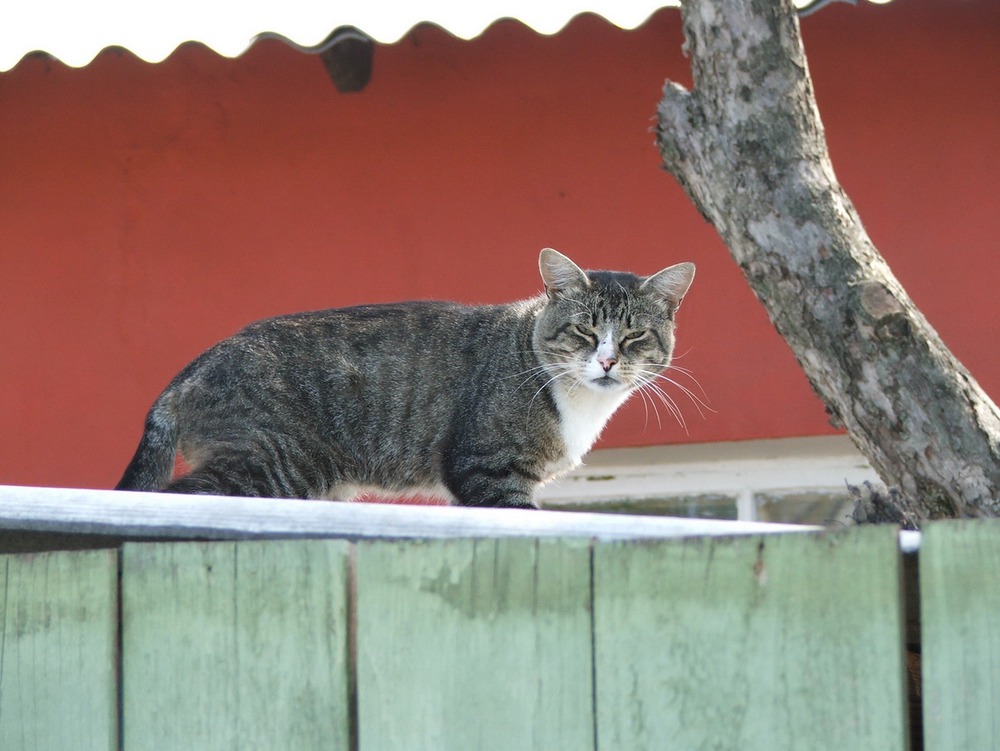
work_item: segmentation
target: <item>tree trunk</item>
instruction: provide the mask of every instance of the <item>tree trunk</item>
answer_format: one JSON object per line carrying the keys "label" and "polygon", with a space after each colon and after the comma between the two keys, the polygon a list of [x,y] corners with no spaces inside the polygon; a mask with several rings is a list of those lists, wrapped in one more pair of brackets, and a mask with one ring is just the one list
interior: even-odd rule
{"label": "tree trunk", "polygon": [[682,10],[686,47],[692,63],[694,86],[690,92],[668,81],[659,109],[658,142],[664,163],[720,235],[838,425],[842,425],[888,486],[897,487],[918,517],[1000,516],[1000,411],[947,348],[904,291],[872,243],[848,197],[838,183],[831,164],[791,0],[684,0]]}

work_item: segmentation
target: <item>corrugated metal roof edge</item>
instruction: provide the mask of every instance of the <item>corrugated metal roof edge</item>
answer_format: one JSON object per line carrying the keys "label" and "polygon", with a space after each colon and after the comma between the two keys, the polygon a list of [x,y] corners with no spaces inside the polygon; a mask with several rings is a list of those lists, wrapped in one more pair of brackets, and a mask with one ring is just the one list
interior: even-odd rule
{"label": "corrugated metal roof edge", "polygon": [[[332,25],[318,16],[311,18],[309,23],[299,23],[297,32],[269,30],[253,33],[247,20],[243,19],[243,29],[235,29],[238,19],[221,31],[184,38],[179,34],[169,41],[149,33],[148,26],[140,30],[128,28],[142,37],[127,45],[111,41],[120,31],[99,27],[94,35],[79,34],[65,24],[59,26],[60,37],[33,49],[30,42],[19,46],[10,42],[39,29],[20,29],[16,23],[0,30],[0,73],[13,70],[25,59],[43,55],[75,69],[90,65],[103,51],[124,50],[147,63],[155,64],[167,59],[180,47],[191,43],[200,44],[229,59],[238,58],[261,40],[277,39],[300,51],[311,54],[322,54],[332,45],[335,32],[345,29],[356,29],[379,44],[395,44],[417,27],[428,25],[436,26],[455,37],[468,41],[479,37],[497,23],[515,21],[542,35],[551,36],[561,32],[580,16],[596,16],[626,32],[642,27],[658,12],[679,7],[680,0],[653,0],[649,2],[623,3],[618,0],[590,0],[593,5],[602,7],[554,15],[523,11],[518,17],[493,15],[484,8],[459,19],[452,16],[447,22],[400,13],[370,17],[343,18],[343,23]],[[833,3],[857,4],[859,0],[793,0],[803,17]],[[892,0],[868,0],[873,3],[884,4]],[[101,32],[110,38],[99,40]]]}
{"label": "corrugated metal roof edge", "polygon": [[668,9],[675,11],[678,7],[665,4],[637,18],[609,18],[607,14],[589,10],[573,14],[557,24],[545,26],[509,16],[495,18],[474,28],[449,26],[430,20],[424,20],[386,32],[374,37],[366,31],[352,26],[338,26],[319,38],[297,39],[279,32],[265,31],[255,34],[245,43],[235,46],[231,40],[189,39],[179,41],[168,50],[164,47],[135,49],[136,45],[107,44],[84,51],[78,49],[69,54],[43,49],[29,50],[16,59],[11,56],[5,58],[0,51],[0,73],[14,70],[22,61],[33,57],[44,56],[72,68],[85,68],[104,52],[124,51],[150,64],[157,64],[164,61],[185,45],[199,44],[226,58],[233,59],[239,58],[259,42],[266,40],[278,40],[299,51],[308,54],[322,54],[335,43],[338,32],[352,30],[379,44],[391,45],[397,43],[414,30],[424,26],[436,27],[457,38],[467,41],[477,39],[498,23],[516,22],[543,36],[552,36],[560,33],[580,17],[593,16],[624,31],[635,30],[645,25],[655,14]]}

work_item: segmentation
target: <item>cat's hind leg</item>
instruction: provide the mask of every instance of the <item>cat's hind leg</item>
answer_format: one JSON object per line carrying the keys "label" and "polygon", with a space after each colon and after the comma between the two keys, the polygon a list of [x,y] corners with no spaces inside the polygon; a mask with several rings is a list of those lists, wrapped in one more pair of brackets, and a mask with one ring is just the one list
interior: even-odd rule
{"label": "cat's hind leg", "polygon": [[171,482],[163,490],[168,493],[235,496],[244,497],[301,498],[315,497],[312,479],[291,462],[279,456],[264,457],[258,452],[245,450],[216,454],[193,468],[190,473]]}

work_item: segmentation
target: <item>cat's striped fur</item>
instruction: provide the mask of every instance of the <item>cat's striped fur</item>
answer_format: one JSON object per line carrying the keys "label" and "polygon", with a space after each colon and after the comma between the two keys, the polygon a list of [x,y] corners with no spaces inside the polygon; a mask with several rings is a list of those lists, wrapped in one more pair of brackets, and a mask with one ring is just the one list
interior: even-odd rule
{"label": "cat's striped fur", "polygon": [[[583,271],[562,254],[546,248],[538,261],[546,293],[523,302],[486,306],[425,302],[365,306],[285,316],[257,322],[206,351],[178,374],[151,407],[139,447],[117,488],[247,496],[345,499],[369,489],[392,493],[430,492],[464,505],[533,507],[536,486],[579,463],[615,409],[636,389],[651,384],[670,363],[674,342],[674,315],[694,276],[693,264],[678,264],[645,279],[626,272]],[[177,450],[193,468],[189,475],[170,481]]]}

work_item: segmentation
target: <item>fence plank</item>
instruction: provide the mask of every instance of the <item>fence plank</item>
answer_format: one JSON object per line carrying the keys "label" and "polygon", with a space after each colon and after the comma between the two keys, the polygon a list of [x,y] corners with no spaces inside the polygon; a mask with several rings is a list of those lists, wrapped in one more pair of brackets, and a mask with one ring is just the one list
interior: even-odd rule
{"label": "fence plank", "polygon": [[337,541],[221,543],[129,544],[123,548],[123,735],[127,751],[213,749],[348,749],[347,610],[347,542]]}
{"label": "fence plank", "polygon": [[359,503],[319,503],[301,500],[220,497],[181,494],[166,497],[161,493],[0,486],[0,543],[13,532],[84,535],[110,540],[112,546],[123,540],[213,540],[319,538],[366,539],[414,539],[468,537],[581,537],[603,539],[627,539],[692,535],[725,535],[800,532],[807,528],[795,525],[715,520],[510,509]]}
{"label": "fence plank", "polygon": [[62,749],[110,751],[117,748],[117,682],[116,665],[118,552],[101,550],[93,551],[0,556],[0,748],[22,751],[48,751]]}
{"label": "fence plank", "polygon": [[925,751],[960,749],[964,751],[993,750],[1000,748],[1000,586],[1000,524],[992,519],[933,523],[925,526],[920,553],[923,694]]}
{"label": "fence plank", "polygon": [[657,748],[766,750],[783,749],[905,749],[906,739],[899,550],[895,529],[872,527],[829,536],[800,535],[731,539],[605,543],[594,548],[595,653],[598,747],[633,750]]}
{"label": "fence plank", "polygon": [[357,544],[357,619],[359,744],[362,751],[425,749],[467,751],[491,749],[540,750],[593,748],[592,681],[589,543],[580,540],[460,539],[455,540]]}

